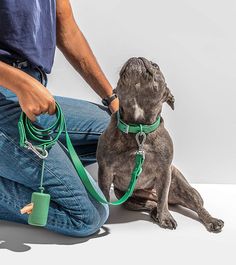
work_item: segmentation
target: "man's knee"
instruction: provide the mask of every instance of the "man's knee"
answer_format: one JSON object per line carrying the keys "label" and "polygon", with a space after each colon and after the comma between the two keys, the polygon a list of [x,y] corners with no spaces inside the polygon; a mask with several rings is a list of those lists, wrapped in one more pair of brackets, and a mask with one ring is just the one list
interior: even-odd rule
{"label": "man's knee", "polygon": [[103,204],[100,211],[101,227],[106,222],[109,216],[109,205],[107,204]]}
{"label": "man's knee", "polygon": [[84,237],[89,236],[99,231],[99,230],[104,224],[107,220],[109,215],[109,206],[107,205],[102,205],[100,206],[102,207],[89,209],[85,212],[79,217],[75,216],[71,217],[72,220],[73,218],[73,223],[76,222],[75,229],[70,229],[64,233],[68,235],[78,237]]}
{"label": "man's knee", "polygon": [[85,227],[86,227],[84,232],[87,236],[91,235],[95,233],[104,225],[107,220],[109,216],[109,206],[104,204],[99,207],[100,208],[95,208],[96,210],[93,215],[90,216],[90,219],[88,223],[86,223]]}

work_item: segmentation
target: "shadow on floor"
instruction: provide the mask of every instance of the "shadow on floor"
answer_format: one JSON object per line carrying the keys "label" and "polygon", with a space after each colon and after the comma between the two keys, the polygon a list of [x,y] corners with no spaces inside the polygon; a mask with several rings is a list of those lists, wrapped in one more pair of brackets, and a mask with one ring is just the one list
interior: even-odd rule
{"label": "shadow on floor", "polygon": [[7,249],[14,252],[25,252],[30,250],[32,248],[27,244],[47,244],[68,245],[79,244],[87,242],[89,240],[98,238],[103,237],[109,234],[109,229],[105,227],[105,226],[101,228],[99,232],[91,236],[82,238],[66,236],[61,234],[50,231],[42,227],[35,227],[25,224],[21,224],[19,223],[0,220],[0,249]]}
{"label": "shadow on floor", "polygon": [[[142,220],[142,221],[153,222],[148,213],[146,212],[134,211],[130,211],[121,206],[110,206],[110,215],[105,225],[101,228],[99,232],[89,237],[80,238],[67,236],[47,230],[41,227],[35,227],[25,224],[21,224],[13,222],[6,221],[0,220],[0,249],[7,249],[14,252],[23,252],[28,251],[32,248],[27,244],[48,244],[69,245],[85,243],[90,240],[95,239],[106,236],[110,234],[110,230],[106,226],[106,224],[114,224],[127,223]],[[196,214],[193,212],[180,206],[171,206],[170,210],[184,215],[195,220],[200,221]]]}
{"label": "shadow on floor", "polygon": [[[140,211],[133,211],[125,209],[126,208],[121,205],[119,206],[111,206],[110,209],[110,214],[106,224],[113,224],[126,223],[141,220],[145,221],[154,222],[150,217],[148,212]],[[199,222],[201,222],[196,213],[191,210],[181,206],[177,205],[169,205],[169,210],[180,214],[190,218]],[[111,193],[111,198],[112,202],[117,200],[115,196],[113,190]]]}
{"label": "shadow on floor", "polygon": [[[0,249],[7,249],[14,252],[23,252],[28,251],[32,248],[27,244],[49,244],[68,245],[79,244],[84,243],[90,240],[95,239],[106,236],[110,233],[110,229],[106,227],[106,224],[114,224],[127,223],[142,220],[142,221],[153,222],[153,221],[150,217],[148,212],[135,211],[131,211],[126,209],[122,206],[110,206],[110,215],[105,225],[101,228],[99,232],[89,237],[80,238],[67,236],[57,233],[53,232],[41,227],[32,226],[25,224],[19,224],[19,223],[0,220]],[[179,206],[170,206],[169,210],[178,213],[195,220],[201,222],[198,217],[196,213],[186,208]],[[114,192],[112,195],[112,200],[115,199]]]}
{"label": "shadow on floor", "polygon": [[[126,209],[122,206],[113,206],[111,207],[110,208],[110,215],[106,223],[107,224],[112,224],[127,223],[140,220],[144,221],[153,222],[154,222],[150,217],[148,212],[136,211],[131,211]],[[185,216],[201,223],[201,221],[198,217],[196,213],[188,209],[181,206],[169,206],[169,210],[173,212],[175,212]]]}

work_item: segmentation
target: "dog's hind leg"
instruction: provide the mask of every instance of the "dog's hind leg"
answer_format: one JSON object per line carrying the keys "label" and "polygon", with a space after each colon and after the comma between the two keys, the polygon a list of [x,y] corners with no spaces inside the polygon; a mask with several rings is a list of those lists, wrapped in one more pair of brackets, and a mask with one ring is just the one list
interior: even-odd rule
{"label": "dog's hind leg", "polygon": [[[150,212],[153,208],[157,207],[156,199],[156,195],[154,190],[135,190],[131,197],[129,198],[128,199],[123,205],[126,209],[136,211],[146,211]],[[125,192],[118,189],[114,187],[114,192],[116,196],[118,199],[122,197],[125,193]]]}
{"label": "dog's hind leg", "polygon": [[208,231],[215,232],[220,232],[223,226],[224,226],[224,222],[222,220],[212,217],[209,213],[203,206],[203,200],[201,196],[198,191],[191,186],[182,174],[176,167],[172,165],[171,167],[172,171],[172,178],[169,192],[168,203],[171,204],[178,204],[182,206],[186,207],[196,212],[198,215],[200,219],[204,224],[206,227]]}

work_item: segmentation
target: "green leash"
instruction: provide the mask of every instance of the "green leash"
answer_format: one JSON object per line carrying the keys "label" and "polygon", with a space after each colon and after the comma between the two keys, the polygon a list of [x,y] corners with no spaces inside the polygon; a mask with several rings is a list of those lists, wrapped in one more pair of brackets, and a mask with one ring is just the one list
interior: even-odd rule
{"label": "green leash", "polygon": [[[117,126],[120,131],[127,133],[135,133],[138,146],[138,149],[135,156],[135,163],[134,168],[131,174],[131,179],[126,193],[118,200],[114,202],[109,202],[98,194],[90,180],[84,167],[76,153],[67,131],[65,119],[60,105],[56,101],[56,121],[49,127],[44,129],[40,129],[34,126],[23,111],[21,114],[18,122],[18,126],[20,138],[20,146],[31,150],[43,160],[41,178],[39,190],[43,194],[43,180],[44,160],[48,155],[47,149],[53,146],[59,138],[62,132],[65,132],[67,149],[74,166],[82,182],[88,191],[98,202],[114,205],[118,205],[124,203],[132,194],[139,175],[142,173],[142,167],[145,157],[143,147],[146,137],[146,133],[149,133],[157,129],[160,123],[160,117],[158,117],[155,123],[150,125],[145,125],[125,124],[120,118],[119,110],[117,113]],[[29,140],[29,139],[37,143],[33,145]],[[55,137],[51,137],[53,133]],[[142,140],[139,139],[141,135]]]}

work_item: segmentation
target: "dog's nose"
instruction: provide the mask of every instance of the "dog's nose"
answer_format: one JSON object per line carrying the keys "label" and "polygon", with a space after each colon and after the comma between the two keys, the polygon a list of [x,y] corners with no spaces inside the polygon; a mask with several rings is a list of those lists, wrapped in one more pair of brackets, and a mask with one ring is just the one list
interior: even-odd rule
{"label": "dog's nose", "polygon": [[140,58],[142,57],[131,57],[128,61],[128,63],[139,63],[140,62]]}
{"label": "dog's nose", "polygon": [[142,57],[138,57],[140,63],[140,60],[148,72],[152,75],[154,74],[153,70],[151,69],[149,60],[145,59],[147,58]]}
{"label": "dog's nose", "polygon": [[143,57],[139,57],[137,58],[143,61],[144,58]]}
{"label": "dog's nose", "polygon": [[127,65],[130,66],[130,65],[133,66],[137,66],[135,67],[140,66],[145,66],[145,58],[143,57],[133,57],[129,59]]}
{"label": "dog's nose", "polygon": [[141,61],[145,66],[146,59],[143,57],[138,57],[139,61]]}

